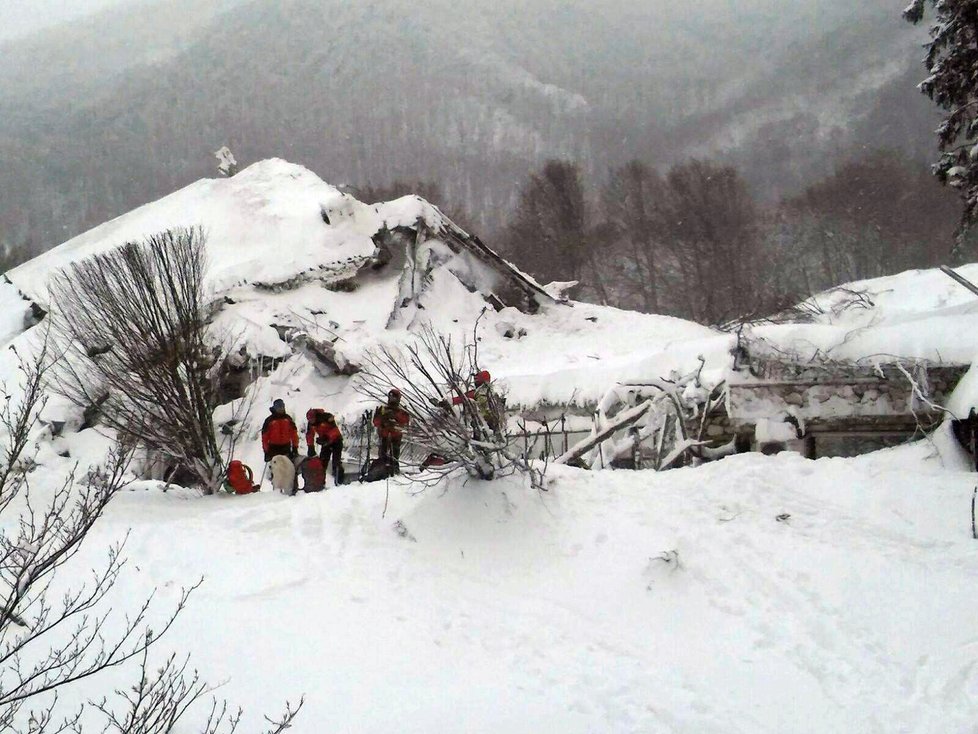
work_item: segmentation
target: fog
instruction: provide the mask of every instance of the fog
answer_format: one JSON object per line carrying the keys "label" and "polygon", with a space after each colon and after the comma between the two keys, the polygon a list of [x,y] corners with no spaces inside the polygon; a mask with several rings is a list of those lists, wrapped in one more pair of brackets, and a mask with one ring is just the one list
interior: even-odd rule
{"label": "fog", "polygon": [[[215,171],[214,151],[228,144],[241,165],[278,156],[309,167],[329,182],[378,189],[399,180],[439,192],[439,203],[489,238],[502,231],[526,177],[550,158],[580,164],[589,194],[596,199],[610,169],[636,158],[661,171],[694,156],[736,165],[763,206],[796,195],[853,158],[877,148],[890,148],[923,167],[933,151],[934,109],[914,88],[923,75],[919,37],[890,0],[483,0],[0,0],[0,109],[0,246],[34,253]],[[98,22],[70,22],[99,12]],[[30,32],[60,26],[33,38]]]}
{"label": "fog", "polygon": [[[65,23],[124,2],[130,2],[134,0],[3,0],[0,4],[0,40],[7,40],[26,36],[53,26]],[[38,59],[42,64],[44,59]]]}

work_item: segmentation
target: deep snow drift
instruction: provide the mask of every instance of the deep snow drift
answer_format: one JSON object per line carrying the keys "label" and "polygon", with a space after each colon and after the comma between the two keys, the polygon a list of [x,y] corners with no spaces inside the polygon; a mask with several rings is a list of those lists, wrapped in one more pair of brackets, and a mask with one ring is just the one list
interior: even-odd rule
{"label": "deep snow drift", "polygon": [[[978,298],[937,269],[907,271],[896,275],[849,283],[813,296],[804,303],[810,318],[807,323],[775,324],[754,327],[750,333],[779,349],[807,358],[817,357],[834,360],[852,360],[870,364],[898,359],[964,364],[970,364],[975,353],[974,341],[963,337],[978,330]],[[962,276],[978,282],[978,263],[955,268]]]}

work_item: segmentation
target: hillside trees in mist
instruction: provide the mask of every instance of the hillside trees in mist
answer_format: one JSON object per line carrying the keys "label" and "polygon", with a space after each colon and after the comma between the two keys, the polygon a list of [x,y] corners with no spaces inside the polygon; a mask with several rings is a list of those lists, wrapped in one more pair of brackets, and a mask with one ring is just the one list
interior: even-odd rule
{"label": "hillside trees in mist", "polygon": [[665,178],[639,160],[612,170],[598,209],[587,202],[577,166],[553,160],[531,176],[522,190],[515,217],[504,241],[504,251],[512,259],[542,281],[580,280],[579,298],[597,297],[603,302],[684,316],[707,322],[719,321],[742,308],[750,275],[750,261],[758,223],[756,207],[743,180],[733,168],[696,160],[673,167]]}
{"label": "hillside trees in mist", "polygon": [[549,281],[580,281],[583,294],[593,295],[602,301],[607,301],[607,295],[596,259],[598,255],[590,227],[592,220],[579,166],[567,161],[551,160],[531,175],[520,191],[518,202],[507,232],[505,250],[532,273],[545,274]]}
{"label": "hillside trees in mist", "polygon": [[626,300],[641,310],[652,313],[660,313],[664,293],[661,257],[664,253],[666,218],[666,185],[659,173],[641,161],[635,160],[611,170],[601,198],[602,234],[617,251],[620,266],[617,270],[616,289],[621,300]]}
{"label": "hillside trees in mist", "polygon": [[[941,264],[949,256],[957,213],[954,199],[920,166],[891,151],[874,151],[841,164],[833,174],[809,187],[803,194],[766,207],[756,202],[736,168],[714,162],[693,160],[672,167],[665,175],[638,159],[610,170],[596,203],[575,195],[573,217],[563,215],[571,199],[558,200],[544,194],[551,189],[542,170],[531,175],[522,191],[519,213],[501,246],[508,257],[542,281],[581,279],[579,296],[633,309],[674,315],[709,323],[772,313],[826,288],[850,281]],[[570,220],[569,228],[544,223]],[[575,253],[571,262],[564,259],[567,252]]]}
{"label": "hillside trees in mist", "polygon": [[666,249],[671,257],[678,280],[675,291],[689,317],[704,323],[714,323],[734,317],[750,310],[754,297],[749,288],[753,275],[759,219],[757,209],[745,182],[735,168],[709,162],[694,160],[672,168],[666,178]]}
{"label": "hillside trees in mist", "polygon": [[816,290],[843,282],[876,277],[913,268],[931,267],[945,261],[950,254],[956,216],[954,199],[934,181],[923,167],[913,165],[894,152],[880,150],[843,164],[834,174],[810,187],[801,195],[783,203],[777,213],[780,227],[792,233],[785,242],[797,260],[804,265],[807,283]]}

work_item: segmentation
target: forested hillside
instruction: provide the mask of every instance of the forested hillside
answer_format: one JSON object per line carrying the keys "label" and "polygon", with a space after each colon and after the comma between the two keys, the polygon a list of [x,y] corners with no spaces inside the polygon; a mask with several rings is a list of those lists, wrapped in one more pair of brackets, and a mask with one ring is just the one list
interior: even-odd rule
{"label": "forested hillside", "polygon": [[551,157],[577,161],[596,187],[609,167],[637,157],[660,168],[694,155],[734,162],[762,201],[796,193],[863,148],[891,147],[914,153],[929,149],[932,115],[912,84],[921,74],[915,33],[888,3],[750,2],[689,7],[665,2],[541,2],[530,4],[509,0],[486,4],[383,2],[228,0],[203,7],[181,0],[155,0],[0,47],[0,241],[35,252],[214,170],[213,150],[228,143],[242,164],[275,154],[304,161],[323,176],[352,185],[384,185],[399,179],[432,181],[441,189],[442,205],[492,238],[515,205],[518,188],[532,169]]}

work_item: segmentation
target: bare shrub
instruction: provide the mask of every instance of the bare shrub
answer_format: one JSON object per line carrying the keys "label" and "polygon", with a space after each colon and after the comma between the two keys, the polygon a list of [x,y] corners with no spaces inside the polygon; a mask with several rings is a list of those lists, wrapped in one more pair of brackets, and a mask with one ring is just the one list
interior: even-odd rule
{"label": "bare shrub", "polygon": [[208,492],[220,485],[222,466],[221,454],[213,423],[213,412],[219,401],[219,380],[228,352],[215,344],[209,333],[204,299],[205,237],[199,229],[179,229],[164,232],[73,264],[51,286],[53,333],[59,349],[65,354],[54,374],[55,389],[121,436],[163,456],[190,472]]}
{"label": "bare shrub", "polygon": [[363,395],[384,403],[390,390],[395,388],[401,391],[401,406],[412,416],[405,437],[418,458],[434,454],[448,459],[448,464],[433,467],[421,480],[426,482],[429,476],[436,482],[453,472],[463,470],[474,478],[489,479],[519,472],[528,474],[536,486],[542,486],[542,473],[519,454],[508,433],[503,398],[491,391],[487,400],[475,400],[473,375],[480,371],[476,338],[467,343],[461,343],[426,326],[414,341],[399,349],[381,346],[368,355],[357,378],[357,388]]}

